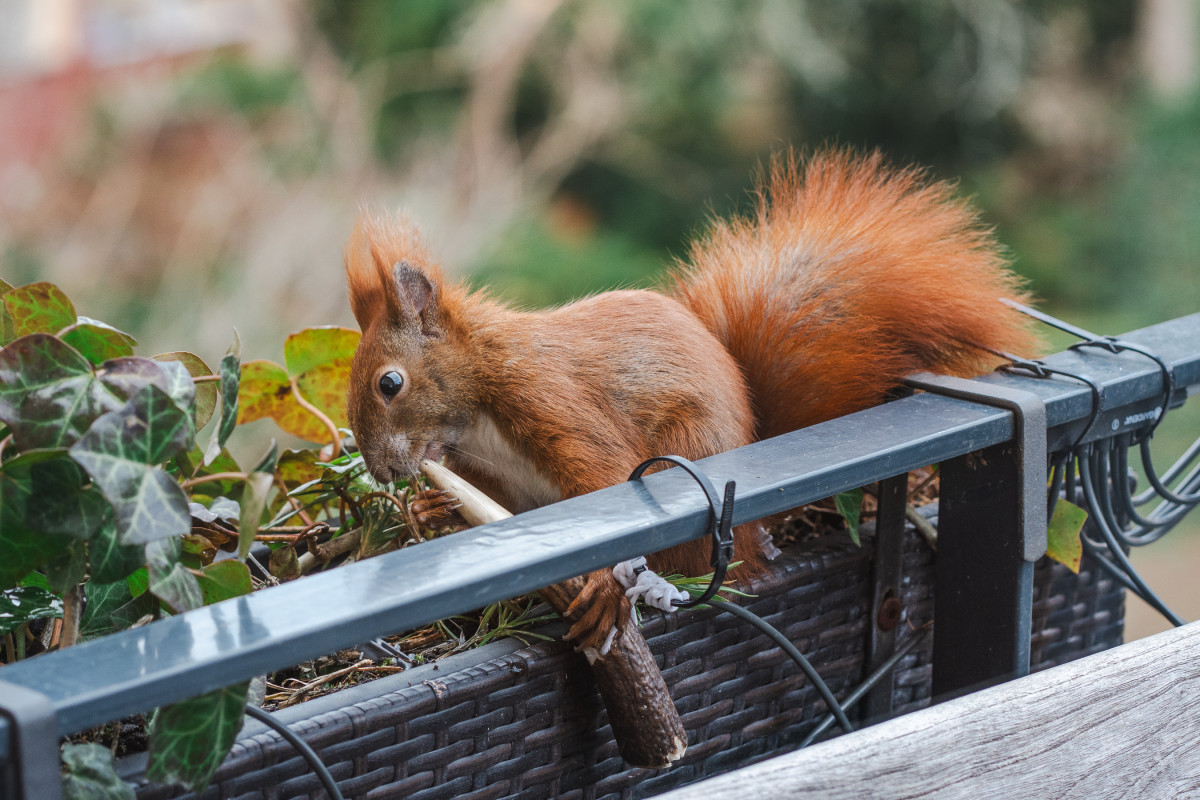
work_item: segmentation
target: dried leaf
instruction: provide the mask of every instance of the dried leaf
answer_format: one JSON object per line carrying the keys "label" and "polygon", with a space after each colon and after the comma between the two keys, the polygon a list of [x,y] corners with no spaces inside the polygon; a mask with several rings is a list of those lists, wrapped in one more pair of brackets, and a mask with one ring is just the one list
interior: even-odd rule
{"label": "dried leaf", "polygon": [[1056,502],[1047,530],[1048,547],[1046,556],[1064,565],[1074,573],[1078,575],[1083,552],[1083,547],[1080,534],[1088,516],[1088,511],[1060,498]]}

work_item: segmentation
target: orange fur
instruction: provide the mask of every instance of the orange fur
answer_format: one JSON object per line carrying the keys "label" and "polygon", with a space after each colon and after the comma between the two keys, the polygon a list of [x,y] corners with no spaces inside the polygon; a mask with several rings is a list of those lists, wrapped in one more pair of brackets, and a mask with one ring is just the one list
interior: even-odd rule
{"label": "orange fur", "polygon": [[823,151],[801,163],[793,156],[778,157],[771,166],[769,182],[759,192],[757,212],[753,218],[717,222],[691,249],[689,264],[679,266],[673,293],[711,329],[744,369],[756,414],[759,439],[777,435],[879,403],[904,375],[921,369],[963,375],[981,372],[997,360],[975,344],[1010,352],[1028,352],[1034,343],[1025,320],[998,302],[999,297],[1028,300],[1016,277],[1008,271],[998,245],[967,203],[955,197],[948,183],[928,183],[920,169],[888,169],[878,154],[860,159],[841,151]]}
{"label": "orange fur", "polygon": [[[997,297],[1025,298],[988,231],[946,184],[926,182],[919,170],[889,170],[878,155],[862,158],[827,150],[802,163],[789,156],[774,161],[754,217],[717,223],[692,249],[690,264],[679,266],[672,292],[613,291],[543,312],[521,313],[444,279],[412,226],[402,220],[361,218],[345,251],[352,307],[364,333],[353,366],[348,402],[352,426],[372,474],[385,481],[414,472],[421,457],[444,453],[451,465],[516,511],[616,484],[646,457],[670,453],[697,459],[878,403],[905,374],[921,369],[965,374],[982,369],[990,358],[975,345],[1022,352],[1032,345],[1025,325]],[[696,575],[708,571],[709,542],[697,541],[652,556],[651,566]],[[585,597],[629,610],[608,569],[591,574]],[[758,528],[751,524],[736,531],[738,556],[752,569],[763,561]],[[591,630],[587,621],[614,617],[609,609],[581,615],[571,635],[595,647],[608,631]],[[402,373],[405,386],[395,397],[381,394],[378,378],[389,372]]]}

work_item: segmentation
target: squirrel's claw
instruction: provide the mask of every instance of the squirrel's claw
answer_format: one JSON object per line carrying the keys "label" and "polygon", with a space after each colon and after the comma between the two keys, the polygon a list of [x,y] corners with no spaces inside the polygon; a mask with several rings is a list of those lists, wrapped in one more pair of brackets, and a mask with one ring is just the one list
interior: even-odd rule
{"label": "squirrel's claw", "polygon": [[429,489],[417,493],[409,504],[409,510],[414,520],[420,527],[428,529],[444,528],[454,525],[467,525],[466,521],[458,511],[462,504],[453,495],[441,489]]}
{"label": "squirrel's claw", "polygon": [[611,570],[601,570],[588,575],[583,589],[568,606],[565,616],[571,625],[567,635],[582,650],[591,649],[601,656],[606,654],[613,641],[630,619],[632,607],[623,590],[613,576]]}

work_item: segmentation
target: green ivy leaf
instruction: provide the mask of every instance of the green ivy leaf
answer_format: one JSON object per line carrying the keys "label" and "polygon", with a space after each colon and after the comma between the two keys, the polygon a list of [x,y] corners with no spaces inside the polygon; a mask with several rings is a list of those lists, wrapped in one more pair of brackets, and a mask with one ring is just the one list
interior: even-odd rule
{"label": "green ivy leaf", "polygon": [[201,607],[204,603],[197,577],[181,563],[182,548],[180,539],[171,538],[159,540],[147,544],[145,549],[149,576],[149,590],[170,607],[173,612],[179,613]]}
{"label": "green ivy leaf", "polygon": [[194,420],[196,416],[196,385],[184,364],[177,362],[169,361],[158,363],[159,369],[163,371],[166,380],[163,388],[175,403],[178,408],[186,414],[192,429],[188,438],[190,447],[190,441],[194,438],[195,430]]}
{"label": "green ivy leaf", "polygon": [[208,464],[218,457],[222,448],[238,423],[238,414],[239,385],[241,380],[240,339],[235,332],[235,340],[220,363],[220,390],[219,395],[220,403],[217,423],[205,455],[204,463]]}
{"label": "green ivy leaf", "polygon": [[262,520],[273,484],[273,477],[271,473],[255,471],[249,474],[245,482],[240,506],[238,548],[239,559],[245,559],[252,546]]}
{"label": "green ivy leaf", "polygon": [[[218,384],[211,382],[193,383],[195,392],[195,426],[197,431],[204,427],[212,417],[217,405],[218,395]],[[178,351],[152,356],[153,360],[160,362],[176,362],[182,364],[192,378],[211,376],[213,372],[201,358],[189,352]]]}
{"label": "green ivy leaf", "polygon": [[137,545],[122,544],[119,540],[114,519],[110,513],[89,542],[89,555],[91,578],[100,583],[108,583],[122,581],[144,564],[144,548]]}
{"label": "green ivy leaf", "polygon": [[125,580],[101,584],[92,579],[84,585],[85,605],[80,620],[79,637],[81,641],[97,638],[112,633],[114,628],[111,618],[112,613],[130,601],[131,595]]}
{"label": "green ivy leaf", "polygon": [[88,549],[86,541],[72,540],[45,562],[45,576],[54,590],[60,593],[65,593],[73,587],[83,583],[87,573],[88,559]]}
{"label": "green ivy leaf", "polygon": [[112,751],[105,746],[93,743],[79,744],[67,743],[61,749],[61,760],[65,769],[62,778],[63,800],[136,800],[136,792],[133,785],[125,782],[117,775]]}
{"label": "green ivy leaf", "polygon": [[228,687],[160,709],[154,716],[149,729],[149,757],[146,776],[151,780],[162,783],[181,783],[198,794],[202,794],[216,770],[229,751],[243,723],[249,682]]}
{"label": "green ivy leaf", "polygon": [[59,333],[59,338],[80,352],[94,364],[98,365],[109,360],[133,355],[133,349],[137,342],[132,336],[103,322],[86,317],[80,316],[74,323]]}
{"label": "green ivy leaf", "polygon": [[1046,556],[1064,565],[1073,572],[1078,575],[1083,552],[1081,537],[1081,531],[1088,518],[1088,511],[1061,498],[1057,501],[1047,529],[1048,548]]}
{"label": "green ivy leaf", "polygon": [[0,554],[0,589],[6,589],[14,586],[29,573],[71,543],[71,537],[50,534],[31,528],[27,520],[31,512],[36,516],[38,507],[55,499],[39,493],[38,487],[47,485],[37,477],[45,464],[60,457],[61,453],[50,451],[35,451],[4,462],[0,471]]}
{"label": "green ivy leaf", "polygon": [[38,282],[14,289],[5,293],[2,298],[4,305],[12,319],[15,335],[19,337],[39,332],[54,334],[75,323],[76,319],[75,308],[67,296],[56,285],[46,282]]}
{"label": "green ivy leaf", "polygon": [[[138,597],[149,591],[149,581],[148,568],[144,566],[132,573],[126,578],[126,582],[132,597]],[[143,555],[143,561],[145,547],[142,547]]]}
{"label": "green ivy leaf", "polygon": [[147,592],[134,598],[111,612],[109,617],[115,632],[127,629],[148,615],[157,618],[161,611],[159,600],[151,593]]}
{"label": "green ivy leaf", "polygon": [[56,595],[42,588],[31,586],[24,586],[0,591],[0,636],[17,631],[22,625],[33,620],[58,617],[62,617],[62,600]]}
{"label": "green ivy leaf", "polygon": [[32,530],[56,536],[68,536],[83,540],[90,539],[101,526],[106,516],[111,515],[111,508],[107,500],[93,487],[86,485],[87,475],[69,456],[66,450],[30,451],[5,464],[5,471],[14,471],[26,467],[32,490],[31,500],[25,512],[25,525]]}
{"label": "green ivy leaf", "polygon": [[198,578],[204,604],[209,605],[223,600],[248,594],[252,591],[253,587],[248,566],[245,562],[230,559],[211,564],[203,569],[203,575]]}
{"label": "green ivy leaf", "polygon": [[124,544],[143,543],[187,533],[191,526],[186,495],[165,470],[151,466],[163,462],[176,452],[190,446],[191,420],[159,386],[144,386],[121,410],[107,413],[98,418],[84,436],[70,448],[71,457],[86,469],[114,509],[119,541]]}
{"label": "green ivy leaf", "polygon": [[862,499],[864,494],[861,488],[841,493],[835,496],[835,503],[838,513],[845,519],[850,536],[856,546],[861,546],[859,529]]}
{"label": "green ivy leaf", "polygon": [[67,447],[79,439],[98,416],[121,407],[132,395],[146,385],[155,384],[165,391],[169,389],[168,376],[155,362],[140,358],[121,358],[106,362],[95,370],[86,357],[59,339],[46,334],[34,334],[16,340],[0,351],[0,417],[12,430],[14,441],[21,450]]}

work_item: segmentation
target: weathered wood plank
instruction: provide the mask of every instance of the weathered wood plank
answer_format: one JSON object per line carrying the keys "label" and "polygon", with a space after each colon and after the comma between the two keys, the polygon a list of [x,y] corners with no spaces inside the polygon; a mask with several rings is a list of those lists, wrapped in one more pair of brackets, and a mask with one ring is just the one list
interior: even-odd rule
{"label": "weathered wood plank", "polygon": [[659,796],[661,800],[751,800],[897,798],[1003,797],[1008,798],[1165,798],[1200,797],[1200,622],[966,696],[851,734]]}

